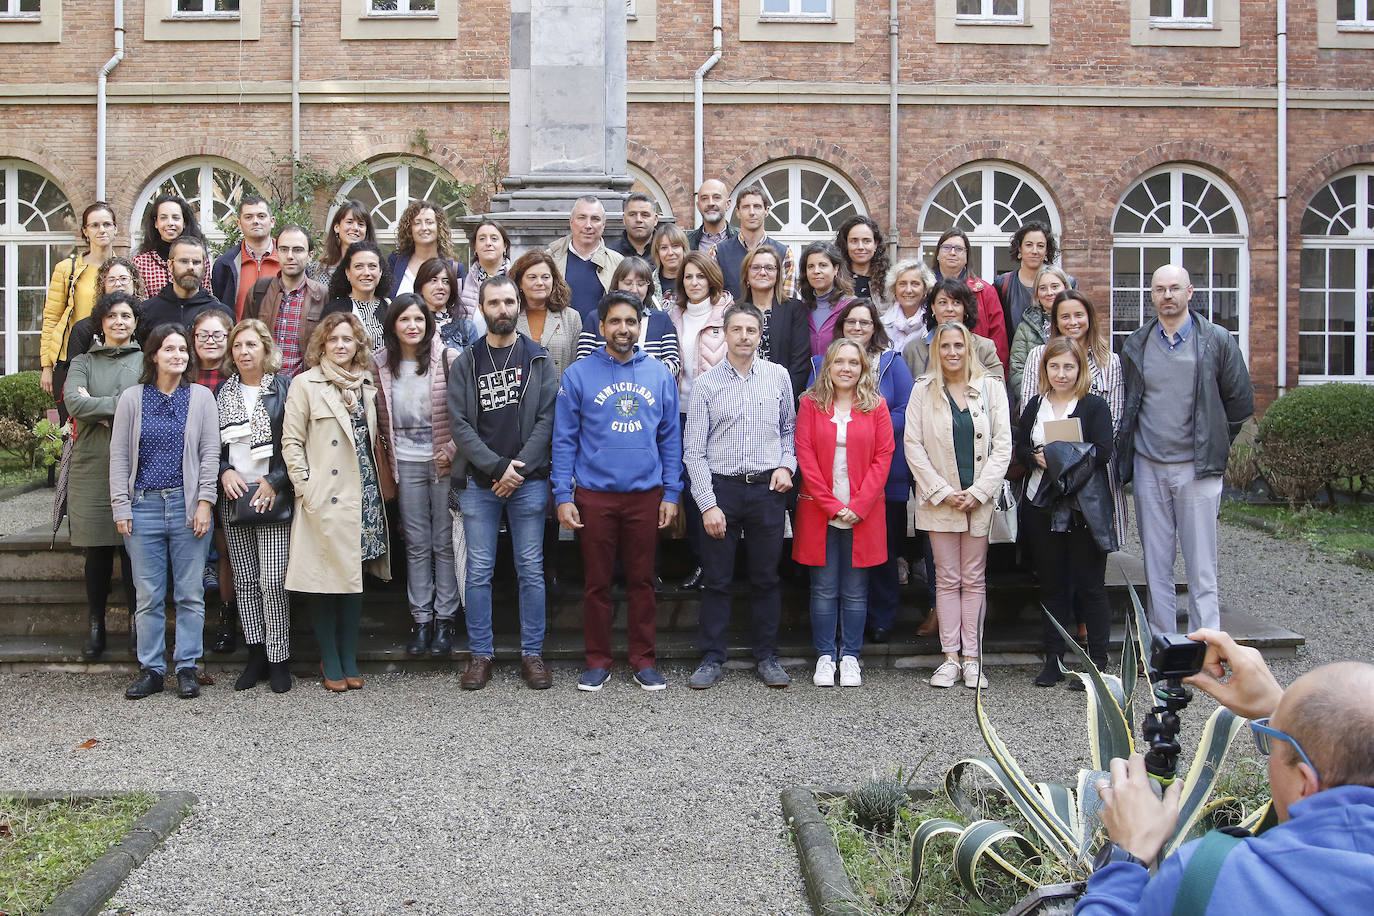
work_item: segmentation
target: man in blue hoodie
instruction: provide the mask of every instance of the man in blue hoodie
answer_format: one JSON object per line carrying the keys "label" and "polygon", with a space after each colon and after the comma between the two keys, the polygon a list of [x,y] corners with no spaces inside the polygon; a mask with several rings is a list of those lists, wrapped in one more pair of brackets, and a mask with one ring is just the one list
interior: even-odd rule
{"label": "man in blue hoodie", "polygon": [[1269,757],[1268,774],[1278,826],[1239,841],[1215,832],[1185,845],[1161,862],[1153,878],[1148,869],[1176,827],[1183,780],[1176,780],[1160,800],[1154,794],[1141,755],[1111,761],[1111,781],[1099,783],[1103,822],[1112,841],[1099,854],[1097,868],[1074,912],[1083,916],[1188,913],[1342,914],[1363,911],[1374,896],[1374,664],[1346,661],[1317,668],[1282,691],[1256,649],[1239,646],[1224,632],[1201,628],[1188,636],[1209,643],[1203,670],[1184,682],[1205,691],[1234,712],[1249,719],[1260,751]]}
{"label": "man in blue hoodie", "polygon": [[558,520],[565,529],[580,530],[585,574],[584,627],[587,670],[579,677],[578,690],[599,691],[610,676],[611,581],[618,554],[624,571],[628,598],[627,636],[629,659],[636,681],[644,690],[661,690],[667,685],[655,665],[656,602],[653,587],[653,570],[658,531],[669,526],[676,515],[681,485],[681,449],[677,382],[664,364],[639,349],[640,301],[630,293],[614,291],[604,296],[598,304],[599,330],[607,343],[564,370],[555,406],[552,482]]}

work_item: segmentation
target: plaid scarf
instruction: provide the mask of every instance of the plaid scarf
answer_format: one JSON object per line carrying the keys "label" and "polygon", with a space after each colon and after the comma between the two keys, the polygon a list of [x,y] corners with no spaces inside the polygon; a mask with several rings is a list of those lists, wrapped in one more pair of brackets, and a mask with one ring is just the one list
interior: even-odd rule
{"label": "plaid scarf", "polygon": [[225,445],[247,441],[250,447],[249,457],[255,461],[270,460],[273,453],[273,446],[271,425],[261,393],[270,390],[274,376],[270,373],[264,374],[260,383],[260,393],[250,417],[245,407],[240,376],[236,372],[220,388],[217,397],[217,402],[220,419],[220,438]]}

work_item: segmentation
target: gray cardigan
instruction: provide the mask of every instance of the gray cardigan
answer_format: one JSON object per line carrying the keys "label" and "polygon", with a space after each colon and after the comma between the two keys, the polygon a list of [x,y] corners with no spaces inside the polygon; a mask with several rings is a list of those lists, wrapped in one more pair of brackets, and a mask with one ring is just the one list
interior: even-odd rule
{"label": "gray cardigan", "polygon": [[[199,501],[216,502],[220,444],[218,412],[214,397],[206,386],[192,384],[190,389],[182,467],[187,527],[191,527]],[[111,433],[109,478],[113,517],[116,522],[132,519],[131,497],[138,468],[138,445],[141,431],[142,397],[145,385],[139,384],[124,390],[118,400]]]}

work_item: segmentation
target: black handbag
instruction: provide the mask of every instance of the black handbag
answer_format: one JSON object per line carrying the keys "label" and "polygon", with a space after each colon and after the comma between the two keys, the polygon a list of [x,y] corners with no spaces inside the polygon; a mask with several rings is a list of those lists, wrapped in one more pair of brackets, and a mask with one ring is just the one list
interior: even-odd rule
{"label": "black handbag", "polygon": [[293,499],[290,491],[277,493],[272,508],[262,513],[252,506],[252,502],[259,485],[254,482],[245,494],[228,501],[227,524],[234,527],[264,525],[289,521],[292,516]]}

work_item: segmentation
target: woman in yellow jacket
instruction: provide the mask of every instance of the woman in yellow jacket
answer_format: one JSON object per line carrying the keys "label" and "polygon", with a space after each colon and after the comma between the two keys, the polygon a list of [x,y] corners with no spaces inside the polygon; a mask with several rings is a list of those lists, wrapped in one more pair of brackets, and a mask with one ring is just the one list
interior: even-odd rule
{"label": "woman in yellow jacket", "polygon": [[58,263],[53,271],[44,308],[40,344],[41,384],[44,390],[55,397],[61,418],[65,422],[67,413],[63,400],[63,390],[70,359],[68,353],[68,341],[73,324],[90,315],[101,293],[97,283],[97,271],[112,254],[117,230],[116,217],[110,205],[99,201],[87,207],[83,213],[80,235],[86,242],[88,250],[84,255],[75,251]]}

